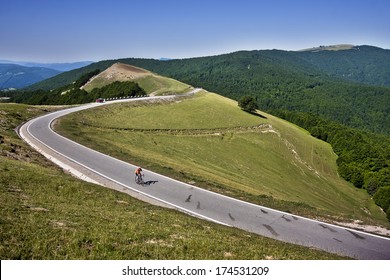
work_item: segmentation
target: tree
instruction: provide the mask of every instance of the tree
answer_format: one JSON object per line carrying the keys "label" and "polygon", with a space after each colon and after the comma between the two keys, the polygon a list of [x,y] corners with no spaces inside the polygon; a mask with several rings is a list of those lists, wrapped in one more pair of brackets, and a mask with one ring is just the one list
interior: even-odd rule
{"label": "tree", "polygon": [[373,197],[374,200],[376,204],[382,208],[385,212],[388,212],[388,210],[390,207],[390,186],[384,186],[377,191]]}
{"label": "tree", "polygon": [[254,97],[250,96],[244,96],[240,98],[238,102],[239,107],[245,111],[252,113],[254,113],[258,107],[257,103]]}
{"label": "tree", "polygon": [[374,177],[375,178],[371,178],[366,181],[368,181],[365,187],[367,191],[370,195],[374,195],[377,191],[380,186],[376,178]]}

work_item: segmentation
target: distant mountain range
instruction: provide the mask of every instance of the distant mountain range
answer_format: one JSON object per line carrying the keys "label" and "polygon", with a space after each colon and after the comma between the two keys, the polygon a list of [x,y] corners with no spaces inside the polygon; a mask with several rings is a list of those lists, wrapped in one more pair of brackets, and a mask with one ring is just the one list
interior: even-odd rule
{"label": "distant mountain range", "polygon": [[57,70],[63,72],[68,71],[86,66],[94,62],[92,61],[85,61],[66,63],[48,63],[30,62],[16,61],[4,60],[0,60],[0,64],[16,64],[21,66],[32,67],[40,67],[52,69]]}
{"label": "distant mountain range", "polygon": [[83,67],[92,63],[88,61],[83,62],[67,63],[51,63],[19,62],[12,61],[6,60],[0,60],[0,90],[9,89],[20,89],[57,75],[63,72]]}
{"label": "distant mountain range", "polygon": [[9,89],[17,89],[25,87],[35,83],[57,75],[62,72],[57,70],[41,67],[29,67],[13,64],[0,64],[0,90]]}

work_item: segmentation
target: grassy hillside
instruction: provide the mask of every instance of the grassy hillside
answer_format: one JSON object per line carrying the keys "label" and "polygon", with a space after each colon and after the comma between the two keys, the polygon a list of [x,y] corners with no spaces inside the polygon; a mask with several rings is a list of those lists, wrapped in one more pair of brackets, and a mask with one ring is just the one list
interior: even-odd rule
{"label": "grassy hillside", "polygon": [[304,130],[289,123],[262,112],[260,116],[246,113],[239,109],[236,102],[212,93],[202,92],[192,97],[173,102],[132,103],[112,105],[70,115],[61,120],[61,124],[57,129],[63,134],[81,143],[117,157],[182,180],[190,181],[197,185],[268,206],[298,214],[326,219],[343,220],[360,220],[366,223],[386,224],[384,215],[365,192],[354,187],[340,178],[337,173],[336,156],[328,144],[312,137]]}
{"label": "grassy hillside", "polygon": [[190,86],[173,79],[169,79],[158,75],[137,67],[121,63],[116,63],[98,75],[92,78],[83,88],[85,90],[89,92],[96,88],[101,88],[117,81],[121,82],[130,81],[138,83],[142,89],[144,89],[147,94],[152,95],[159,95],[175,93],[183,93],[187,91],[191,88]]}
{"label": "grassy hillside", "polygon": [[259,236],[239,230],[218,225],[194,218],[178,212],[150,205],[132,198],[126,194],[104,188],[77,180],[51,164],[17,137],[14,129],[22,122],[30,118],[59,108],[8,104],[0,104],[0,236],[0,259],[178,259],[339,259],[339,256],[295,245],[288,244]]}
{"label": "grassy hillside", "polygon": [[348,44],[337,44],[339,45],[334,45],[322,46],[310,48],[304,49],[299,51],[305,52],[308,51],[312,52],[325,51],[333,51],[348,50],[354,48],[354,45]]}
{"label": "grassy hillside", "polygon": [[107,99],[125,97],[143,96],[147,94],[151,96],[156,95],[164,95],[185,93],[191,91],[193,87],[170,78],[160,76],[140,68],[120,63],[116,63],[102,72],[98,69],[84,74],[71,84],[52,90],[23,91],[10,93],[11,98],[11,102],[22,103],[34,105],[61,105],[79,104],[92,102],[99,98]]}

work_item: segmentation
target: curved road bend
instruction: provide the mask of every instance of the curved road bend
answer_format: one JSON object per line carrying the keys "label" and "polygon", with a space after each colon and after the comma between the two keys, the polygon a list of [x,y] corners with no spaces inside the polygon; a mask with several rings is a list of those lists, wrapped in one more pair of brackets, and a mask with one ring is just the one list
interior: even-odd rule
{"label": "curved road bend", "polygon": [[[55,158],[56,163],[67,161],[96,176],[109,180],[126,188],[184,212],[207,220],[238,228],[264,236],[287,242],[320,249],[330,252],[358,259],[390,259],[390,239],[301,217],[234,199],[189,185],[149,171],[144,170],[146,181],[159,181],[149,185],[142,186],[134,184],[134,166],[122,161],[85,147],[59,135],[51,129],[51,123],[56,119],[69,113],[105,105],[95,103],[59,111],[31,120],[20,127],[19,132],[22,138],[35,148],[39,150],[44,149],[50,149]],[[154,98],[174,98],[172,97],[149,97],[144,99],[150,100]]]}

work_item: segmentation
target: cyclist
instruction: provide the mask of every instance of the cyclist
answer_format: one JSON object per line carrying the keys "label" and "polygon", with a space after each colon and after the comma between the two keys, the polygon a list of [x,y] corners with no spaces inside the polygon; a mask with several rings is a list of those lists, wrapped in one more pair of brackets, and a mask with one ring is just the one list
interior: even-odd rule
{"label": "cyclist", "polygon": [[142,182],[142,178],[144,175],[142,171],[142,168],[140,167],[138,167],[135,172],[136,178],[136,182]]}

